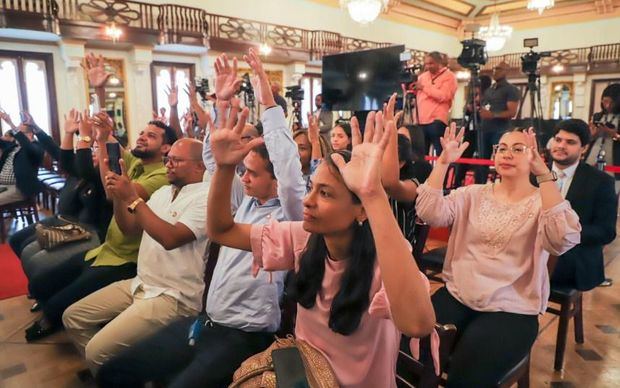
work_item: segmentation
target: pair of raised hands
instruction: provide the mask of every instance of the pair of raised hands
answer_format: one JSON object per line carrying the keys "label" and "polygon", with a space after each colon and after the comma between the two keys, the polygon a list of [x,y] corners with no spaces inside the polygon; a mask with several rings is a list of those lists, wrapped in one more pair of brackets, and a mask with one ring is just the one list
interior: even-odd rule
{"label": "pair of raised hands", "polygon": [[[465,128],[457,129],[456,123],[452,122],[450,126],[446,128],[444,134],[440,139],[441,144],[443,149],[441,154],[438,159],[438,162],[445,164],[456,162],[461,157],[463,153],[469,145],[468,141],[463,142]],[[532,126],[524,133],[526,137],[526,151],[525,155],[528,159],[531,172],[535,175],[541,175],[548,172],[548,168],[544,160],[538,150],[538,145],[535,132]]]}

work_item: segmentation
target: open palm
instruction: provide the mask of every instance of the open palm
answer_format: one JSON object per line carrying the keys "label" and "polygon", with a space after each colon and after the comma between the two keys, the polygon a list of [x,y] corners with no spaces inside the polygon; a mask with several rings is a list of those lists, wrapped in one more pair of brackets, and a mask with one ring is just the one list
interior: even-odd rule
{"label": "open palm", "polygon": [[[217,164],[221,166],[235,166],[242,162],[244,158],[250,151],[254,147],[263,142],[262,138],[253,139],[250,142],[244,143],[241,138],[241,134],[245,125],[249,112],[248,108],[244,108],[237,123],[228,128],[224,127],[217,129],[212,126],[209,140],[213,156]],[[231,116],[237,116],[235,109],[231,109]]]}
{"label": "open palm", "polygon": [[232,66],[226,54],[221,54],[216,60],[214,65],[216,74],[215,81],[215,91],[217,99],[226,101],[231,99],[235,94],[241,81],[237,76],[238,71],[236,58],[232,58]]}
{"label": "open palm", "polygon": [[341,155],[334,154],[332,158],[338,167],[347,187],[361,198],[373,195],[382,190],[381,181],[381,168],[383,155],[389,139],[390,132],[395,130],[393,121],[386,122],[385,129],[383,123],[383,114],[371,112],[368,116],[363,141],[359,140],[361,139],[358,120],[354,117],[351,121],[353,147],[350,161],[346,164]]}
{"label": "open palm", "polygon": [[82,66],[86,72],[90,85],[95,88],[104,86],[108,79],[112,74],[105,70],[104,61],[103,57],[100,54],[97,58],[93,53],[89,53],[85,58],[82,64]]}
{"label": "open palm", "polygon": [[445,129],[444,136],[439,139],[443,149],[441,154],[439,157],[439,161],[443,163],[452,163],[459,159],[469,145],[469,142],[462,142],[464,135],[464,128],[462,128],[457,132],[456,123],[452,122],[450,126]]}

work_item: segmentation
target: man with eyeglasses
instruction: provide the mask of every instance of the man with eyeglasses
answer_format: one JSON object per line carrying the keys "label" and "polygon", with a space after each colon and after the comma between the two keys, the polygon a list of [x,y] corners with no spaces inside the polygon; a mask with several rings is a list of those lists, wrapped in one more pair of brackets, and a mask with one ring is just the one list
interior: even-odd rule
{"label": "man with eyeglasses", "polygon": [[[99,290],[70,306],[63,315],[63,321],[73,342],[84,355],[89,365],[95,370],[111,357],[164,326],[176,318],[197,315],[201,309],[204,286],[203,274],[205,264],[203,258],[207,243],[205,228],[208,180],[202,181],[205,169],[202,159],[202,143],[195,139],[182,139],[175,142],[164,160],[170,185],[160,187],[146,203],[136,192],[125,171],[125,164],[121,160],[122,176],[109,171],[106,176],[106,189],[110,193],[114,206],[114,216],[121,231],[127,235],[142,236],[138,257],[137,276],[132,279],[119,281]],[[100,330],[101,324],[107,324]]]}

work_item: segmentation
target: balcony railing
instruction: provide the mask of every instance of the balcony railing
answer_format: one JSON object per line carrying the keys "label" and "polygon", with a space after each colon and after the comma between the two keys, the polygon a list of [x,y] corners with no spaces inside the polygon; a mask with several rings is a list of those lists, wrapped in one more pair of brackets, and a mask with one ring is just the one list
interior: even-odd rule
{"label": "balcony railing", "polygon": [[[137,44],[179,43],[193,45],[206,45],[209,39],[220,43],[221,48],[230,44],[245,45],[263,43],[290,53],[301,53],[296,58],[319,61],[323,55],[389,46],[391,43],[371,41],[349,37],[333,32],[318,30],[310,30],[208,13],[203,9],[167,4],[157,5],[136,1],[90,0],[0,0],[0,28],[5,27],[40,30],[57,33],[67,37],[85,39],[103,39],[101,25],[113,22],[127,30],[124,40]],[[541,60],[543,72],[558,64],[571,68],[575,66],[585,66],[587,70],[620,67],[620,43],[573,49],[552,51],[550,56]],[[520,69],[522,52],[490,57],[483,70],[489,70],[500,62],[507,62],[513,70]],[[411,50],[413,62],[421,63],[426,52],[418,50]],[[459,68],[452,58],[450,62],[452,68]]]}

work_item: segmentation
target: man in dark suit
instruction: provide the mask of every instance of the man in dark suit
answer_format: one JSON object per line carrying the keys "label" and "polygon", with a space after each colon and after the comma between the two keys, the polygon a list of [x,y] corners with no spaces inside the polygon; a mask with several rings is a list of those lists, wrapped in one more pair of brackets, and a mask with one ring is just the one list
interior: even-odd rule
{"label": "man in dark suit", "polygon": [[588,124],[579,119],[569,119],[558,123],[551,144],[552,169],[558,176],[557,184],[562,194],[570,203],[572,207],[579,216],[582,228],[581,243],[558,258],[551,280],[552,286],[565,286],[584,291],[589,290],[599,285],[605,280],[604,273],[603,246],[614,240],[616,233],[617,201],[612,177],[579,160],[589,143],[590,135]]}
{"label": "man in dark suit", "polygon": [[23,123],[18,127],[14,126],[8,114],[0,111],[0,118],[7,122],[11,128],[0,140],[0,148],[2,152],[0,159],[0,187],[2,188],[0,194],[0,205],[4,205],[10,203],[19,201],[37,194],[43,188],[37,177],[39,167],[43,161],[44,151],[38,142],[34,140],[34,133],[32,127]]}

